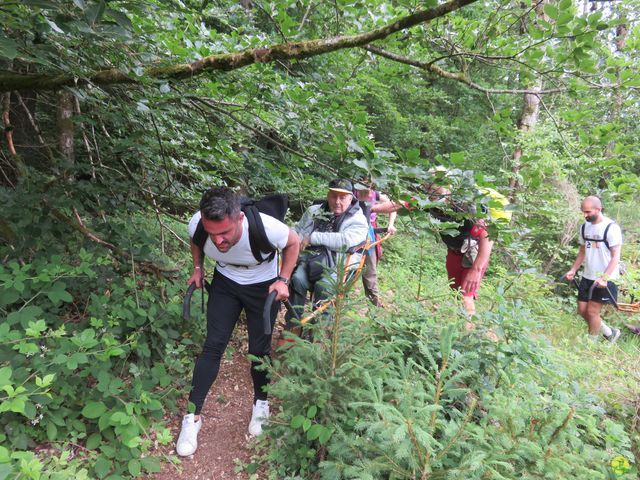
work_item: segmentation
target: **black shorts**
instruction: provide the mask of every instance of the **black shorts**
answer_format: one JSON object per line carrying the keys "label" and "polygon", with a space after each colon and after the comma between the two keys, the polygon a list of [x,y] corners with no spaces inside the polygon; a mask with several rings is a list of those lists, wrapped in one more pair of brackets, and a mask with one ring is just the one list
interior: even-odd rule
{"label": "black shorts", "polygon": [[593,298],[589,299],[589,291],[595,280],[590,280],[582,277],[578,289],[578,301],[586,302],[590,300],[596,302],[604,304],[612,304],[617,301],[618,292],[618,288],[616,284],[610,281],[607,282],[607,288],[594,287],[592,297]]}

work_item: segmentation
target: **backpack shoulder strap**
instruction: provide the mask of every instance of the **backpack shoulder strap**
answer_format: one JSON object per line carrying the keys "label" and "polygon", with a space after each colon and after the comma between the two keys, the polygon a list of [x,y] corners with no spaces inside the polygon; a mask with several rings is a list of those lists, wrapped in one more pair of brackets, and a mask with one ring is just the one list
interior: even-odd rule
{"label": "backpack shoulder strap", "polygon": [[201,218],[198,223],[192,239],[193,243],[203,252],[204,250],[204,246],[206,242],[208,236],[204,228]]}
{"label": "backpack shoulder strap", "polygon": [[[259,210],[252,202],[251,204],[243,205],[242,210],[247,218],[248,224],[249,241],[251,250],[254,257],[259,263],[272,260],[275,255],[275,247],[269,242]],[[269,252],[269,255],[264,259],[261,252]]]}
{"label": "backpack shoulder strap", "polygon": [[608,240],[608,233],[611,226],[612,225],[616,222],[612,221],[606,227],[603,234],[603,242],[609,251],[610,249],[610,248]]}
{"label": "backpack shoulder strap", "polygon": [[581,236],[584,242],[585,241],[586,243],[585,229],[586,223],[583,223],[581,227]]}

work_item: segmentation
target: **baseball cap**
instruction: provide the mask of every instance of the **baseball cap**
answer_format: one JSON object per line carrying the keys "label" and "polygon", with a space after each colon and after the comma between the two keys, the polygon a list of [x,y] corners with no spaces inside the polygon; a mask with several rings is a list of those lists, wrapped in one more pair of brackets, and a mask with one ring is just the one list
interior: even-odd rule
{"label": "baseball cap", "polygon": [[336,192],[353,194],[353,186],[350,180],[346,179],[333,179],[329,184],[329,190],[336,191]]}

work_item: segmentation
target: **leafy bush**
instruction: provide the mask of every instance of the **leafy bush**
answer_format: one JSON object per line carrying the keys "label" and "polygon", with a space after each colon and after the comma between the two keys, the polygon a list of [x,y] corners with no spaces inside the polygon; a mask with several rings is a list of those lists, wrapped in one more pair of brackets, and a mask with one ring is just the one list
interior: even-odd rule
{"label": "leafy bush", "polygon": [[166,282],[124,274],[114,269],[110,258],[80,250],[74,259],[56,255],[22,264],[15,261],[0,266],[0,307],[7,318],[0,326],[0,402],[1,422],[0,472],[18,471],[24,478],[116,478],[159,470],[159,459],[150,455],[157,446],[173,440],[162,419],[166,407],[175,408],[177,379],[183,378],[185,350],[191,342],[188,338],[180,344],[177,322],[179,318],[177,288]]}

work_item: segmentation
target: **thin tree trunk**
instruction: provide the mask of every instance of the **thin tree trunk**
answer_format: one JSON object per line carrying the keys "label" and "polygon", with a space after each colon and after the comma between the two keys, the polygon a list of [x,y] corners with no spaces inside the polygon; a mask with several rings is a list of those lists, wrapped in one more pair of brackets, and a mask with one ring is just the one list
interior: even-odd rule
{"label": "thin tree trunk", "polygon": [[65,90],[61,90],[58,95],[57,118],[58,144],[61,155],[69,162],[74,162],[74,135],[73,112],[74,106],[73,95],[69,92]]}
{"label": "thin tree trunk", "polygon": [[[537,78],[532,85],[527,85],[526,88],[532,90],[532,93],[525,93],[523,97],[523,104],[522,113],[517,126],[520,136],[532,130],[535,126],[539,117],[540,105],[540,92],[543,86],[543,82],[541,78]],[[521,160],[523,153],[522,145],[520,142],[515,148],[512,157],[512,175],[509,184],[511,201],[515,195],[515,193],[520,187],[519,177],[522,164]],[[536,4],[535,11],[538,18],[547,20],[543,9],[546,1],[542,0],[537,4],[537,0],[531,0]]]}
{"label": "thin tree trunk", "polygon": [[[620,118],[620,114],[624,103],[624,98],[622,90],[619,86],[614,89],[613,102],[609,114],[611,122],[615,122]],[[628,28],[626,24],[621,24],[616,27],[616,36],[614,40],[615,44],[616,52],[621,53],[625,47]],[[612,139],[608,143],[605,149],[604,157],[608,159],[613,157],[616,141]],[[620,85],[622,81],[621,76],[621,70],[620,66],[615,66],[616,80],[616,84]]]}

